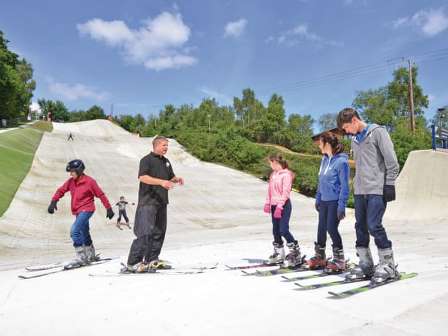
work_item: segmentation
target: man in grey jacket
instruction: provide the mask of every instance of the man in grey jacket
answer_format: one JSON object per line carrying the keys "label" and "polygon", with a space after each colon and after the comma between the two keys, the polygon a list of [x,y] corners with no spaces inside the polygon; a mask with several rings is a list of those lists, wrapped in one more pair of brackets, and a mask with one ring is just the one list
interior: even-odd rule
{"label": "man in grey jacket", "polygon": [[[354,182],[356,245],[357,253],[360,259],[358,267],[354,268],[348,276],[349,279],[369,278],[373,281],[378,283],[399,277],[394,260],[392,248],[392,242],[388,239],[385,229],[382,224],[382,219],[386,209],[387,202],[395,200],[395,181],[399,172],[399,167],[393,144],[386,128],[375,124],[368,124],[362,121],[357,111],[351,108],[346,108],[339,112],[337,122],[339,128],[352,135],[352,147],[356,169]],[[369,246],[370,235],[372,235],[378,249],[379,263],[375,268]]]}

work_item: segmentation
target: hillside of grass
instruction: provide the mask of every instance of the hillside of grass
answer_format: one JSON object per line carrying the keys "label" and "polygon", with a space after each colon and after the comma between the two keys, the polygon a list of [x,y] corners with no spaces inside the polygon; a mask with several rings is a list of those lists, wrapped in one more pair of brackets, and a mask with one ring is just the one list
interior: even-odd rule
{"label": "hillside of grass", "polygon": [[0,217],[6,211],[20,185],[30,169],[35,153],[39,145],[44,132],[52,132],[52,124],[48,122],[39,121],[29,126],[6,132],[0,134]]}

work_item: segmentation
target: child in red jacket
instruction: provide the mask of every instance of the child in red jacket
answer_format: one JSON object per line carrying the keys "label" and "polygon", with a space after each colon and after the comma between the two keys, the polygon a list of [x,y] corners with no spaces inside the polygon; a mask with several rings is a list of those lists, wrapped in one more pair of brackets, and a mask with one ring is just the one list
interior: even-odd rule
{"label": "child in red jacket", "polygon": [[85,164],[80,160],[76,159],[69,162],[66,167],[66,171],[69,172],[71,177],[56,191],[48,208],[48,212],[52,215],[57,208],[57,202],[63,197],[66,192],[70,191],[71,197],[71,206],[72,214],[77,217],[71,228],[71,236],[76,255],[75,259],[65,267],[70,268],[79,267],[97,260],[94,246],[90,235],[89,220],[95,210],[94,197],[99,197],[107,212],[106,218],[113,219],[114,213],[108,199],[97,183],[94,179],[84,174]]}

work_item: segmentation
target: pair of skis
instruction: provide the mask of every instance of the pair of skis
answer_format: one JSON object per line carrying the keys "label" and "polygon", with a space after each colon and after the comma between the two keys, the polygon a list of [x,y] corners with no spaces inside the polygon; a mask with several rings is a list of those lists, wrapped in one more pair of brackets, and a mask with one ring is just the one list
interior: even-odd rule
{"label": "pair of skis", "polygon": [[86,267],[102,264],[113,260],[113,258],[100,258],[96,261],[92,262],[88,264],[77,267],[67,267],[65,262],[60,262],[52,264],[33,266],[29,266],[25,268],[29,273],[18,275],[19,279],[31,279],[45,276],[66,271],[68,271]]}
{"label": "pair of skis", "polygon": [[[341,285],[353,283],[358,282],[370,281],[369,283],[358,287],[339,292],[330,291],[328,292],[332,298],[345,298],[361,293],[371,290],[378,287],[398,281],[403,280],[410,279],[416,277],[418,273],[409,273],[401,272],[398,277],[394,279],[390,279],[383,282],[376,283],[371,281],[367,278],[355,279],[352,280],[348,279],[344,279],[332,281],[324,283],[320,283],[307,285],[303,285],[297,282],[294,284],[299,287],[295,290],[310,290]],[[320,277],[325,276],[324,273],[302,277],[293,279],[287,277],[288,281],[301,280],[311,279]]]}
{"label": "pair of skis", "polygon": [[[216,263],[209,266],[194,266],[189,268],[185,268],[179,269],[175,268],[170,265],[170,267],[157,269],[150,269],[149,271],[141,273],[129,272],[118,272],[108,271],[101,273],[90,273],[89,276],[96,277],[111,277],[134,276],[142,276],[150,274],[176,275],[188,275],[199,274],[203,273],[207,270],[217,269],[218,263]],[[122,265],[124,268],[125,266],[123,263]]]}

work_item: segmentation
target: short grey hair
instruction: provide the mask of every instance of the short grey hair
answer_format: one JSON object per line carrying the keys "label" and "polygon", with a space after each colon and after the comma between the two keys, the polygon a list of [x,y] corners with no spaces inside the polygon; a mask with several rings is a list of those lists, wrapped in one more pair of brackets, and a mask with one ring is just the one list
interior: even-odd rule
{"label": "short grey hair", "polygon": [[153,140],[152,143],[154,148],[159,142],[165,141],[168,142],[168,138],[164,137],[166,136],[156,135]]}

